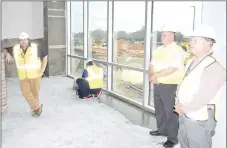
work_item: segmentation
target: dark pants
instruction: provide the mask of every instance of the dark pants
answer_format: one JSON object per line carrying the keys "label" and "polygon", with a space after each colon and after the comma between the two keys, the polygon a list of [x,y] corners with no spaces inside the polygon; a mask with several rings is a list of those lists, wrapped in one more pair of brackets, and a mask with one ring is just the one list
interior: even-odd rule
{"label": "dark pants", "polygon": [[156,117],[157,125],[158,130],[161,134],[166,135],[168,140],[174,142],[174,143],[178,141],[177,137],[178,135],[178,114],[174,112],[175,98],[175,97],[177,86],[176,84],[158,84],[154,85],[154,104]]}
{"label": "dark pants", "polygon": [[100,89],[90,89],[88,82],[84,79],[80,78],[79,77],[76,81],[77,84],[80,91],[81,97],[86,97],[93,94],[96,94],[101,91],[101,87]]}
{"label": "dark pants", "polygon": [[179,118],[179,133],[178,137],[180,145],[181,148],[212,148],[212,137],[213,137],[215,133],[216,123],[214,116],[214,110],[212,109],[208,109],[208,111],[209,119],[205,121],[196,121],[189,118],[184,115],[181,115]]}

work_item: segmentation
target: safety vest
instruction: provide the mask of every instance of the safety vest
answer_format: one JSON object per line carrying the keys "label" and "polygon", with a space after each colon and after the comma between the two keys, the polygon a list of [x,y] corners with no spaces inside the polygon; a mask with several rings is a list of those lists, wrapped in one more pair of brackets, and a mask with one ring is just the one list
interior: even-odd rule
{"label": "safety vest", "polygon": [[19,79],[22,80],[28,78],[26,79],[31,79],[35,78],[40,77],[41,65],[41,60],[38,56],[38,51],[37,53],[38,48],[37,44],[31,43],[31,46],[28,47],[25,53],[24,52],[22,48],[21,48],[19,44],[15,45],[13,48],[13,53],[15,60],[16,65]]}
{"label": "safety vest", "polygon": [[[215,59],[209,56],[208,56],[202,60],[193,70],[186,75],[184,77],[181,83],[181,84],[178,85],[178,87],[176,95],[176,102],[178,102],[182,104],[186,104],[192,101],[193,99],[193,97],[197,92],[199,88],[200,84],[201,77],[206,67],[216,61]],[[208,119],[208,116],[207,105],[204,105],[203,107],[191,113],[186,114],[186,116],[194,120],[203,121]],[[215,120],[218,120],[220,109],[219,109],[220,104],[219,104],[223,88],[224,87],[220,88],[216,95],[209,104],[215,106]],[[186,67],[186,72],[188,68],[192,61],[193,60],[190,60]]]}
{"label": "safety vest", "polygon": [[103,69],[95,65],[93,65],[86,68],[86,69],[88,73],[88,77],[85,79],[88,81],[90,89],[104,88],[103,87],[103,80],[104,82],[103,78],[104,80],[103,74],[104,76]]}
{"label": "safety vest", "polygon": [[[166,68],[168,68],[168,64],[172,62],[174,60],[175,56],[177,53],[181,53],[181,55],[185,57],[186,56],[186,52],[178,45],[174,42],[172,44],[167,46],[168,47],[161,46],[156,50],[153,53],[152,58],[153,66],[153,70],[154,72],[158,72]],[[167,84],[178,84],[181,82],[184,72],[184,62],[182,59],[182,69],[178,69],[174,72],[171,74],[167,76],[161,77],[157,79],[158,83]]]}

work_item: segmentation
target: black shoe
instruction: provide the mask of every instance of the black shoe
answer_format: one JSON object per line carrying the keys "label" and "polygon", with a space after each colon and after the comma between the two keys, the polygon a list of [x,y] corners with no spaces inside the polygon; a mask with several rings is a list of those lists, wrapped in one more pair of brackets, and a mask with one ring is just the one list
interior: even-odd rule
{"label": "black shoe", "polygon": [[150,135],[155,136],[167,136],[163,134],[162,135],[159,131],[158,133],[158,130],[154,131],[150,131]]}
{"label": "black shoe", "polygon": [[40,116],[42,112],[43,104],[41,104],[39,109],[38,109],[36,114],[38,115],[36,116]]}
{"label": "black shoe", "polygon": [[166,148],[172,148],[176,145],[178,144],[168,140],[162,145]]}

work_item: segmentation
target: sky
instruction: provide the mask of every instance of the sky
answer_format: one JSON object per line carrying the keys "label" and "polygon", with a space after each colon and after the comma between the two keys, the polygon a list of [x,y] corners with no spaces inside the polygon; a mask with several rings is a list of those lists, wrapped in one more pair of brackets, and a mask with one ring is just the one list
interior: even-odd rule
{"label": "sky", "polygon": [[[191,1],[183,2],[175,2],[173,1],[169,2],[161,1],[159,2],[154,2],[153,30],[160,30],[163,24],[169,23],[173,24],[183,33],[191,31],[193,27],[193,8],[190,6],[196,6],[197,12],[202,12],[198,11],[200,2],[189,2]],[[138,30],[142,28],[145,24],[145,1],[140,1],[122,2],[116,1],[118,2],[114,2],[114,31],[120,31],[133,32]],[[107,2],[100,1],[98,2],[89,2],[89,30],[101,29],[106,30],[107,28]],[[75,2],[71,2],[72,32],[82,32],[83,28],[83,6],[82,2]]]}

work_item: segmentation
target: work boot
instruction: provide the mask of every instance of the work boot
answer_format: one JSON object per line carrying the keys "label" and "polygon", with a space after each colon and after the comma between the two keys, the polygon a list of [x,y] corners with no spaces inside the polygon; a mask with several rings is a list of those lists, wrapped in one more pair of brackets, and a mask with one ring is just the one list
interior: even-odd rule
{"label": "work boot", "polygon": [[175,143],[171,141],[168,140],[163,144],[164,148],[172,148],[179,143],[177,142]]}
{"label": "work boot", "polygon": [[39,109],[32,111],[32,116],[40,116],[40,115],[42,112],[43,104],[41,104]]}
{"label": "work boot", "polygon": [[39,109],[37,110],[37,114],[39,117],[42,112],[43,104],[41,104]]}
{"label": "work boot", "polygon": [[36,111],[34,109],[32,112],[32,116],[35,116],[36,115]]}
{"label": "work boot", "polygon": [[100,98],[99,97],[101,96],[102,92],[100,91],[96,93],[95,96],[96,97]]}
{"label": "work boot", "polygon": [[158,131],[157,129],[156,131],[152,131],[148,132],[151,134],[149,135],[156,136],[167,136],[159,132]]}

